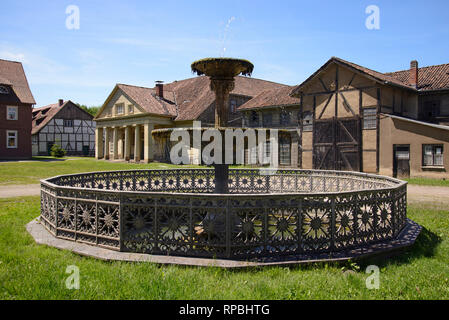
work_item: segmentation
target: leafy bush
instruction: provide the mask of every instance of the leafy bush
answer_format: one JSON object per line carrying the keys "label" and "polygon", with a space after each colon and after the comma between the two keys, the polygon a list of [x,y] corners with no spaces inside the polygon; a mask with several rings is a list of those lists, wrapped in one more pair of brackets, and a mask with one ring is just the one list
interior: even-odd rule
{"label": "leafy bush", "polygon": [[59,158],[64,157],[66,153],[66,151],[58,145],[56,144],[54,144],[51,148],[51,156]]}

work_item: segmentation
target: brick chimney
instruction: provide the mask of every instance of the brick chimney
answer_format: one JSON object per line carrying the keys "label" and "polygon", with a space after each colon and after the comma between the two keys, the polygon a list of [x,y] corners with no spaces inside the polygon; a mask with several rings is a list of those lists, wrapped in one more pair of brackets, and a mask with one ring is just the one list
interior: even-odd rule
{"label": "brick chimney", "polygon": [[415,86],[413,87],[418,88],[418,61],[414,60],[413,59],[410,63],[410,85]]}
{"label": "brick chimney", "polygon": [[64,100],[63,99],[59,99],[58,102],[60,107],[64,104]]}
{"label": "brick chimney", "polygon": [[156,81],[156,96],[160,97],[158,98],[163,98],[163,81]]}

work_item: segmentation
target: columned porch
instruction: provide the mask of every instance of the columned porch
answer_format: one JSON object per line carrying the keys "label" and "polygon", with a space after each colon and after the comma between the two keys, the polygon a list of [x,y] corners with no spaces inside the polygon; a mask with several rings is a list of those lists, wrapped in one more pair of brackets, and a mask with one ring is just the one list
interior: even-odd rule
{"label": "columned porch", "polygon": [[143,124],[136,124],[107,126],[107,125],[96,128],[96,159],[115,160],[141,162],[148,163],[154,160],[154,140],[150,131],[154,130],[154,124],[150,123],[145,123]]}

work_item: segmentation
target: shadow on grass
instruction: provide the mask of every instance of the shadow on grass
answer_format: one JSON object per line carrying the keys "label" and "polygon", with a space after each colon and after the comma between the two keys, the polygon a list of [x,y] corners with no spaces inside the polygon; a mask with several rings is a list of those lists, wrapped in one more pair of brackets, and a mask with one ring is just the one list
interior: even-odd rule
{"label": "shadow on grass", "polygon": [[357,272],[357,271],[364,272],[364,271],[368,265],[376,265],[381,268],[393,264],[398,265],[407,264],[416,259],[424,257],[431,257],[435,255],[435,251],[442,240],[438,235],[423,227],[420,234],[412,247],[385,253],[381,253],[375,256],[338,262],[318,262],[307,264],[303,264],[284,266],[272,266],[229,269],[227,271],[232,273],[237,272],[253,272],[259,270],[270,269],[287,268],[291,270],[303,270],[324,269],[328,267],[335,267]]}
{"label": "shadow on grass", "polygon": [[414,260],[424,257],[428,258],[434,256],[436,249],[441,242],[442,238],[433,232],[428,229],[423,227],[414,245],[406,249],[395,252],[388,254],[365,259],[359,261],[360,264],[365,266],[372,264],[378,265],[379,267],[383,266],[387,266],[391,264],[405,264],[409,263]]}

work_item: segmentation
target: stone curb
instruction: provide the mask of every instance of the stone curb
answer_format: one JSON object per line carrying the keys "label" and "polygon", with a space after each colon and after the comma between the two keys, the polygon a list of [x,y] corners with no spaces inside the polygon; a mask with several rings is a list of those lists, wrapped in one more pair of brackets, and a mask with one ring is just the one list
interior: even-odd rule
{"label": "stone curb", "polygon": [[284,260],[272,260],[260,262],[256,261],[247,261],[216,259],[168,256],[121,252],[98,247],[82,243],[57,238],[51,234],[40,224],[37,218],[25,225],[27,230],[37,243],[64,250],[68,250],[77,254],[102,260],[109,261],[146,262],[162,264],[171,264],[187,266],[213,267],[230,268],[244,268],[281,265],[282,266],[329,262],[341,262],[349,260],[355,260],[381,254],[389,253],[407,248],[413,245],[420,232],[422,227],[408,219],[406,226],[397,238],[386,243],[380,243],[340,253],[328,254],[323,254],[318,256],[300,255],[292,257],[284,258]]}

